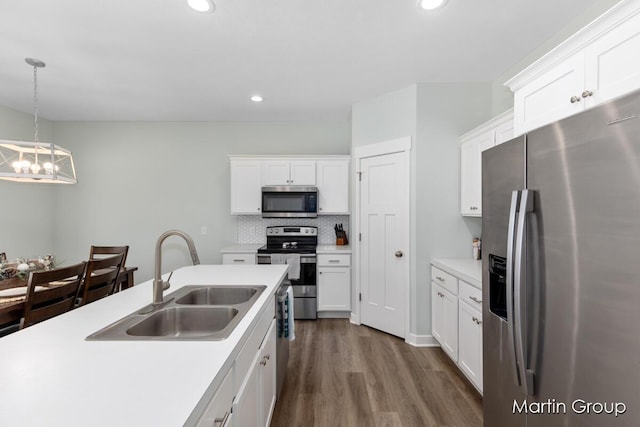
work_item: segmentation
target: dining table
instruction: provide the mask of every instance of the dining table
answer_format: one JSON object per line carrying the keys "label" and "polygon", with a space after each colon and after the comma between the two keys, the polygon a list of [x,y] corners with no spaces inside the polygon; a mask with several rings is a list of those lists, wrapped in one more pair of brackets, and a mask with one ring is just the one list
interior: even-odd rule
{"label": "dining table", "polygon": [[[19,322],[23,314],[25,303],[25,295],[15,295],[13,296],[0,297],[0,328]],[[117,278],[116,287],[118,291],[126,289],[134,285],[134,272],[138,270],[138,267],[124,267]],[[27,280],[16,277],[8,279],[0,280],[0,291],[24,287],[26,292]]]}

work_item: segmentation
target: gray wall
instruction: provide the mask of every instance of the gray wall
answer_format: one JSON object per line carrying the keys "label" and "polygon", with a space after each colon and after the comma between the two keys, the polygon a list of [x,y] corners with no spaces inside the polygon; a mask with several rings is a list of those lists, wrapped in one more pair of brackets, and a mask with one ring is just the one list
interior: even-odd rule
{"label": "gray wall", "polygon": [[412,243],[411,252],[411,275],[410,284],[411,316],[410,333],[417,335],[430,335],[430,279],[429,264],[432,257],[471,257],[471,239],[480,234],[481,221],[477,219],[464,219],[460,214],[460,179],[459,136],[490,117],[491,87],[489,83],[421,83],[353,105],[352,113],[352,148],[407,136],[412,136],[410,226]]}
{"label": "gray wall", "polygon": [[472,238],[481,236],[481,218],[464,218],[460,213],[460,150],[459,137],[478,124],[488,120],[491,91],[489,83],[420,83],[418,87],[417,106],[417,124],[415,181],[416,219],[413,235],[416,242],[415,255],[416,285],[415,302],[417,335],[431,335],[431,295],[430,262],[432,258],[453,257],[472,258]]}
{"label": "gray wall", "polygon": [[[5,252],[10,260],[20,257],[27,258],[41,256],[53,252],[53,213],[55,209],[52,184],[42,184],[20,183],[0,180],[0,252]],[[34,135],[33,116],[4,107],[0,105],[0,139],[7,139],[33,141]],[[52,142],[51,133],[51,123],[45,120],[39,120],[39,139],[43,141]]]}
{"label": "gray wall", "polygon": [[[176,123],[124,122],[120,123],[56,122],[53,127],[54,140],[73,152],[78,176],[78,184],[73,186],[58,186],[55,190],[56,203],[53,238],[56,253],[72,261],[86,259],[90,244],[131,246],[127,264],[139,266],[136,282],[152,278],[155,241],[163,231],[174,228],[182,229],[194,238],[202,263],[221,263],[220,248],[237,240],[237,218],[229,215],[229,154],[349,154],[350,126],[348,122],[331,123]],[[163,272],[190,263],[188,254],[179,238],[173,237],[166,241],[163,259]],[[207,227],[207,235],[201,235],[201,226]]]}

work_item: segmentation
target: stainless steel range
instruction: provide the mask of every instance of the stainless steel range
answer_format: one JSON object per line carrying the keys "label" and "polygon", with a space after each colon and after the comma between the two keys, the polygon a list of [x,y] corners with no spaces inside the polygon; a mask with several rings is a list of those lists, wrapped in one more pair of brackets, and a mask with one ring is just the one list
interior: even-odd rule
{"label": "stainless steel range", "polygon": [[286,263],[290,265],[290,270],[288,274],[288,280],[292,286],[294,297],[294,319],[317,319],[316,254],[318,230],[315,226],[271,226],[266,229],[267,244],[259,249],[257,255],[258,264],[265,264]]}

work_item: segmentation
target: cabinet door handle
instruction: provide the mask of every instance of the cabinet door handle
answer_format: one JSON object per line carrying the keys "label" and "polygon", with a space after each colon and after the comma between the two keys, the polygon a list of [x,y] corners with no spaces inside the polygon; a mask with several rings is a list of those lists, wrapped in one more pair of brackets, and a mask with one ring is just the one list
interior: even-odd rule
{"label": "cabinet door handle", "polygon": [[446,281],[445,280],[445,279],[439,276],[436,276],[436,279],[442,282]]}
{"label": "cabinet door handle", "polygon": [[443,297],[444,297],[444,294],[440,293],[442,292],[437,292],[438,296]]}
{"label": "cabinet door handle", "polygon": [[468,298],[475,302],[481,304],[482,302],[483,301],[478,299],[475,297],[471,296]]}
{"label": "cabinet door handle", "polygon": [[266,366],[267,363],[266,358],[267,357],[263,357],[263,358],[260,362],[261,365]]}
{"label": "cabinet door handle", "polygon": [[582,95],[582,98],[586,98],[592,96],[593,94],[593,92],[588,90],[584,90],[586,91],[583,91],[581,95]]}
{"label": "cabinet door handle", "polygon": [[229,417],[231,413],[229,412],[231,411],[226,411],[223,417],[224,418],[215,418],[214,421],[214,427],[223,427],[228,424],[227,423]]}
{"label": "cabinet door handle", "polygon": [[570,101],[572,104],[578,102],[580,102],[580,98],[576,96],[572,96],[570,99]]}

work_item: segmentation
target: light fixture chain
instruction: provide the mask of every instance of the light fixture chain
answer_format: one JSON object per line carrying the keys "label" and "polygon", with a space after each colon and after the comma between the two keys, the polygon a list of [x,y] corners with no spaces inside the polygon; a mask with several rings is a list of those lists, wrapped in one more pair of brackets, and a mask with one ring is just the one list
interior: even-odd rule
{"label": "light fixture chain", "polygon": [[39,134],[38,121],[38,97],[37,74],[37,69],[38,67],[34,65],[34,122],[34,141],[39,143],[39,137],[38,132]]}

